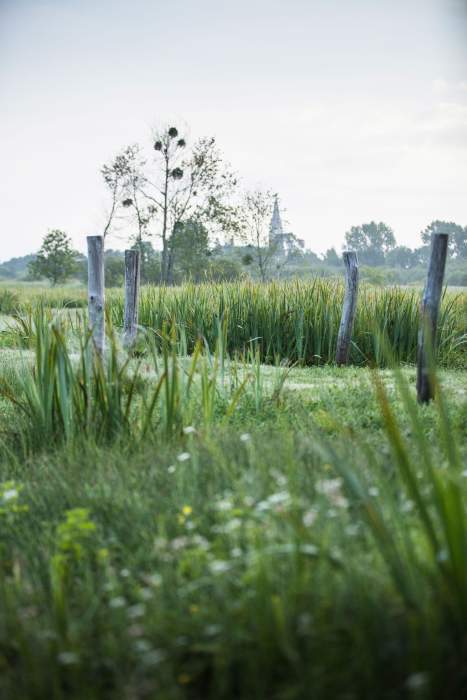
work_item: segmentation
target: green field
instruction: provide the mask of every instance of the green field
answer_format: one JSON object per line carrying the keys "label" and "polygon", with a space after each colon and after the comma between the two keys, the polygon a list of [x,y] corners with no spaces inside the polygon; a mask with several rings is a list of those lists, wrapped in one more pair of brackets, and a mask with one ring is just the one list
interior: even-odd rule
{"label": "green field", "polygon": [[109,337],[105,364],[97,362],[85,334],[84,308],[60,309],[69,290],[14,292],[13,308],[5,306],[0,326],[0,696],[19,698],[295,699],[464,698],[467,686],[467,447],[466,296],[444,297],[436,401],[426,407],[416,405],[413,357],[418,309],[415,291],[363,289],[354,340],[353,367],[337,368],[331,364],[342,289],[322,280],[313,283],[207,286],[143,291],[141,311],[142,332],[134,355],[128,358],[120,347],[121,294],[108,295]]}

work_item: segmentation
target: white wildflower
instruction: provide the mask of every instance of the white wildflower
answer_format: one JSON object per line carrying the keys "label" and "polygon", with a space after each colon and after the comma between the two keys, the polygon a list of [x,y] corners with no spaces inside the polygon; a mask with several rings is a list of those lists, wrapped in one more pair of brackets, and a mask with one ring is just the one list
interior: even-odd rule
{"label": "white wildflower", "polygon": [[330,496],[328,495],[333,494],[340,490],[342,486],[342,481],[339,477],[334,479],[322,479],[317,482],[315,486],[317,492],[323,495]]}
{"label": "white wildflower", "polygon": [[224,498],[216,503],[215,508],[219,511],[227,511],[232,509],[233,505],[231,501],[231,500]]}
{"label": "white wildflower", "polygon": [[77,664],[79,661],[79,657],[77,653],[71,652],[61,652],[57,657],[58,662],[63,665],[68,666]]}
{"label": "white wildflower", "polygon": [[243,442],[247,442],[251,439],[251,435],[248,433],[242,433],[240,436],[240,440]]}
{"label": "white wildflower", "polygon": [[109,602],[109,607],[116,609],[125,607],[126,603],[126,602],[125,598],[121,596],[116,596],[118,597],[112,598]]}
{"label": "white wildflower", "polygon": [[228,571],[230,569],[230,565],[228,561],[222,560],[215,560],[210,563],[210,567],[211,573],[216,574],[224,573]]}
{"label": "white wildflower", "polygon": [[316,520],[318,514],[316,509],[311,509],[307,511],[306,511],[303,516],[302,521],[305,526],[308,527],[312,526]]}
{"label": "white wildflower", "polygon": [[191,455],[187,452],[183,452],[177,456],[177,460],[180,462],[184,462],[190,459]]}
{"label": "white wildflower", "polygon": [[186,435],[192,434],[196,432],[196,429],[193,427],[195,426],[188,426],[183,428],[183,433]]}
{"label": "white wildflower", "polygon": [[132,619],[136,619],[144,616],[146,609],[145,605],[143,604],[136,604],[134,605],[129,607],[127,611],[128,616]]}

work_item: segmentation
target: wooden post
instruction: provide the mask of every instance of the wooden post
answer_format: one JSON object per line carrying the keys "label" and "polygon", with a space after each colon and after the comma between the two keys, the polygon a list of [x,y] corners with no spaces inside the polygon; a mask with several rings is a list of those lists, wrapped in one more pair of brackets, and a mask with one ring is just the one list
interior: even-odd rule
{"label": "wooden post", "polygon": [[124,321],[124,346],[129,350],[134,342],[136,337],[138,320],[138,310],[140,277],[140,250],[125,250],[125,298]]}
{"label": "wooden post", "polygon": [[98,355],[102,358],[105,348],[105,328],[104,305],[105,301],[104,286],[104,240],[103,236],[87,236],[88,256],[88,298],[89,326],[92,331],[93,344]]}
{"label": "wooden post", "polygon": [[437,322],[443,283],[449,235],[445,233],[434,233],[432,237],[431,252],[426,284],[420,310],[420,323],[418,337],[417,360],[417,398],[419,402],[426,403],[434,398],[434,387],[430,375],[430,367],[435,357]]}
{"label": "wooden post", "polygon": [[358,282],[359,274],[357,253],[352,251],[345,251],[343,255],[346,276],[345,283],[345,290],[342,315],[338,335],[336,353],[336,363],[339,365],[344,365],[348,363],[353,325],[356,311],[358,291]]}

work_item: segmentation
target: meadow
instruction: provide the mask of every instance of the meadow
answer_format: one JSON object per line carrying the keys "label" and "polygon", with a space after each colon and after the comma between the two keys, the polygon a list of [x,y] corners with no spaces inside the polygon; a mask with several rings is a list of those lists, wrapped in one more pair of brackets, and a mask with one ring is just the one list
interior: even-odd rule
{"label": "meadow", "polygon": [[211,285],[143,290],[140,307],[141,335],[130,357],[121,348],[122,295],[118,290],[107,294],[108,348],[104,364],[95,357],[86,329],[85,298],[81,289],[12,289],[0,301],[0,590],[0,696],[19,698],[227,698],[293,699],[458,698],[467,696],[467,435],[466,294],[445,294],[441,313],[436,400],[425,407],[416,404],[414,366],[419,294],[413,290],[361,288],[350,367],[334,367],[333,360],[342,296],[341,285],[323,279],[304,283]]}

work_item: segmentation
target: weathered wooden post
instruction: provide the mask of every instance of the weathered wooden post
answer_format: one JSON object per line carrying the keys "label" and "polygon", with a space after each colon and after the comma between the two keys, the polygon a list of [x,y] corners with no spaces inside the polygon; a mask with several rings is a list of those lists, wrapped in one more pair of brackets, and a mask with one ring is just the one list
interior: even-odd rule
{"label": "weathered wooden post", "polygon": [[138,310],[140,277],[140,250],[125,250],[125,297],[124,320],[124,345],[127,349],[131,349],[136,337],[138,320]]}
{"label": "weathered wooden post", "polygon": [[356,311],[358,291],[358,284],[359,274],[357,253],[352,251],[347,251],[343,253],[343,258],[345,266],[345,289],[342,315],[338,335],[336,353],[336,363],[339,365],[344,365],[348,363],[353,325]]}
{"label": "weathered wooden post", "polygon": [[105,326],[104,305],[105,301],[104,284],[104,240],[103,236],[87,236],[88,256],[88,300],[89,326],[92,331],[92,336],[94,347],[98,355],[102,358],[105,347]]}
{"label": "weathered wooden post", "polygon": [[420,310],[420,323],[418,335],[417,362],[417,398],[419,402],[426,403],[434,398],[434,387],[431,377],[431,365],[435,357],[437,325],[438,315],[443,283],[449,235],[445,233],[433,233],[432,238],[431,251],[427,279]]}

